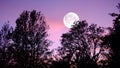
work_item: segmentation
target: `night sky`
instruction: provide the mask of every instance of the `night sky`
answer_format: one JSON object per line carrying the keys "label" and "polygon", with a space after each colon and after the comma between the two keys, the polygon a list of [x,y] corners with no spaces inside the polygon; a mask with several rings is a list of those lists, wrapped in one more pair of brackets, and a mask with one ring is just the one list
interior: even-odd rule
{"label": "night sky", "polygon": [[53,49],[59,45],[60,45],[60,36],[64,33],[68,32],[69,28],[65,27],[63,23],[63,18],[65,14],[69,12],[73,12],[77,13],[81,21],[82,20],[86,20],[89,24],[94,23],[99,25],[100,26],[107,27],[112,26],[112,22],[113,18],[109,15],[108,14],[113,12],[117,12],[118,11],[116,7],[117,4],[120,3],[120,0],[0,0],[0,29],[2,26],[4,22],[10,21],[10,25],[14,27],[15,27],[15,21],[23,11],[24,10],[32,11],[33,10],[41,11],[42,14],[44,14],[46,21],[49,26],[49,31],[48,29],[49,37],[49,38],[52,42],[53,40],[52,47]]}

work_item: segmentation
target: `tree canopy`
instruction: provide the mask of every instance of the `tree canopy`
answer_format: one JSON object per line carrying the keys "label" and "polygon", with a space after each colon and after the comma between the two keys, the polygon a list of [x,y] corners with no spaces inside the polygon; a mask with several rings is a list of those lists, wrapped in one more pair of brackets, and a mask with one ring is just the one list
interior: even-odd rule
{"label": "tree canopy", "polygon": [[102,27],[97,27],[97,25],[95,24],[91,24],[90,27],[86,21],[77,21],[69,31],[69,32],[66,33],[61,36],[62,37],[61,42],[62,46],[58,49],[59,53],[61,56],[63,61],[70,63],[68,64],[74,63],[78,65],[78,67],[81,65],[83,65],[83,67],[90,64],[90,65],[97,66],[97,61],[98,61],[100,56],[102,56],[106,54],[108,55],[109,54],[105,53],[105,49],[104,49],[106,45],[102,45],[103,40],[102,37],[103,39],[104,28]]}
{"label": "tree canopy", "polygon": [[110,13],[111,16],[114,17],[112,30],[110,35],[104,37],[104,44],[109,44],[111,48],[113,51],[113,55],[111,59],[112,60],[111,65],[110,63],[111,68],[115,66],[118,67],[120,67],[119,64],[120,66],[120,59],[119,61],[120,55],[120,46],[119,48],[120,42],[119,43],[120,39],[120,2],[117,6],[117,7],[119,11],[118,13]]}
{"label": "tree canopy", "polygon": [[[45,18],[41,12],[38,12],[35,10],[31,11],[23,11],[21,15],[20,14],[20,18],[19,16],[16,21],[16,25],[15,29],[11,32],[9,28],[8,29],[8,25],[3,26],[3,27],[0,34],[0,46],[2,47],[6,47],[6,48],[1,48],[6,50],[4,50],[5,53],[4,54],[8,56],[3,60],[7,60],[7,61],[11,63],[8,64],[12,65],[13,63],[13,62],[17,64],[14,64],[21,68],[35,67],[35,68],[39,66],[43,67],[44,57],[44,53],[45,55],[48,50],[49,50],[48,47],[50,45],[50,41],[47,38],[48,34],[47,33],[48,25],[46,23]],[[9,37],[13,42],[13,44],[12,45],[8,44],[9,40]],[[9,57],[12,56],[12,58],[10,59],[15,60],[11,62],[10,62],[11,61],[6,59],[8,59],[7,57]],[[8,54],[7,54],[6,49],[7,47],[8,51],[8,52],[12,52]],[[9,47],[8,47],[6,46],[10,46]],[[3,57],[5,57],[4,55]],[[2,50],[1,51],[2,53]]]}

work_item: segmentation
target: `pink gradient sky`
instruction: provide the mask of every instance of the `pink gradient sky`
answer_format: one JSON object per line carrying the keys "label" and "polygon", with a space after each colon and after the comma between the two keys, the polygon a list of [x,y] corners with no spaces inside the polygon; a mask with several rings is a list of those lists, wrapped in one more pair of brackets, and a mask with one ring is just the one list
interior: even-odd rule
{"label": "pink gradient sky", "polygon": [[107,26],[112,26],[112,17],[108,15],[108,13],[113,12],[117,12],[117,10],[116,6],[119,2],[120,4],[120,0],[0,0],[0,29],[4,22],[10,21],[10,26],[11,24],[14,28],[15,26],[15,21],[19,16],[23,10],[28,10],[30,11],[34,9],[34,10],[41,11],[44,15],[46,17],[46,21],[50,28],[48,32],[49,34],[49,39],[54,42],[53,43],[51,48],[54,48],[60,45],[60,36],[64,33],[68,32],[69,29],[68,28],[64,26],[63,21],[63,16],[67,13],[72,11],[78,14],[80,18],[80,20],[87,20],[87,21],[89,24],[94,23],[99,25],[100,26],[109,27]]}

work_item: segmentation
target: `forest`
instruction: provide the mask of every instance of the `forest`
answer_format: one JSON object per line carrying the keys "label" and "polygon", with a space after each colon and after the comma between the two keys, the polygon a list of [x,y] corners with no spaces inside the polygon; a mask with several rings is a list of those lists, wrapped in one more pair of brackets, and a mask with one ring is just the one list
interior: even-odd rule
{"label": "forest", "polygon": [[88,24],[88,22],[86,20],[74,22],[74,25],[70,28],[68,32],[62,34],[60,41],[61,42],[61,46],[56,49],[57,53],[58,54],[54,54],[54,50],[51,50],[47,47],[50,47],[51,43],[51,40],[48,39],[48,34],[47,30],[49,29],[49,24],[48,26],[45,20],[45,17],[40,10],[38,13],[36,10],[28,11],[27,10],[23,11],[20,15],[16,20],[15,25],[16,23],[16,27],[14,29],[13,27],[9,25],[9,22],[5,23],[2,27],[0,31],[0,67],[3,68],[119,68],[120,66],[120,19],[120,2],[117,6],[119,13],[109,13],[109,15],[113,17],[113,26],[111,27],[105,27],[99,26],[96,24]]}

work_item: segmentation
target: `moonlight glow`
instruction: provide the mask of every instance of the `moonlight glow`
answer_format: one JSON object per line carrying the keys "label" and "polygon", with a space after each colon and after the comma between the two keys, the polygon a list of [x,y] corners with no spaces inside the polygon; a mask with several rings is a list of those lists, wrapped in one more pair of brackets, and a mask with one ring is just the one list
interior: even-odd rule
{"label": "moonlight glow", "polygon": [[79,16],[75,13],[74,12],[70,12],[66,14],[63,19],[64,25],[69,28],[71,28],[74,22],[78,21],[79,20]]}

